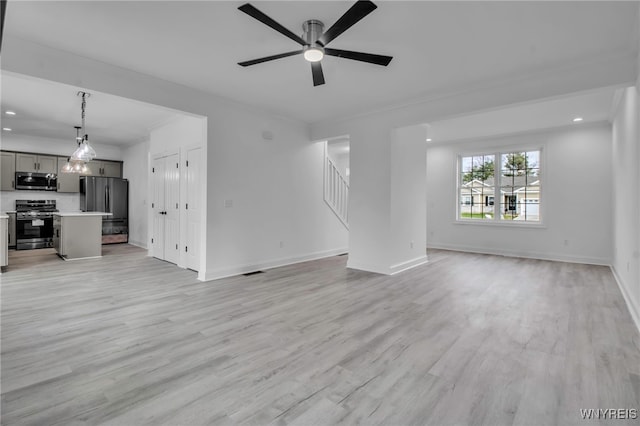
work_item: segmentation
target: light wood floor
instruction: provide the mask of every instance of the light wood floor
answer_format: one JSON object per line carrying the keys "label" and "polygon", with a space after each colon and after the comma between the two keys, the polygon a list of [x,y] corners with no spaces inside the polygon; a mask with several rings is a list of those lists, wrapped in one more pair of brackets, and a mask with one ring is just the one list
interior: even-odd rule
{"label": "light wood floor", "polygon": [[[146,256],[145,251],[129,245],[107,246],[102,259],[62,262],[51,251],[11,253],[9,270],[1,276],[2,388],[2,423],[6,425],[70,425],[93,424],[131,425],[278,424],[377,424],[596,425],[605,422],[581,420],[579,408],[640,408],[640,339],[609,269],[604,267],[430,250],[430,263],[390,278],[346,269],[346,255],[279,268],[258,275],[198,283],[195,273]],[[636,420],[611,420],[610,425],[638,424]]]}

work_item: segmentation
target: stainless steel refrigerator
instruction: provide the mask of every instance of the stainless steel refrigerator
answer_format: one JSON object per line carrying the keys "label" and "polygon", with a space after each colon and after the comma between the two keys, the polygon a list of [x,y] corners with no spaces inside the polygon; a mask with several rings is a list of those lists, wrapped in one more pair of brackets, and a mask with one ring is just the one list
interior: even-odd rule
{"label": "stainless steel refrigerator", "polygon": [[86,176],[80,176],[80,209],[83,211],[92,211],[112,213],[112,216],[103,216],[102,225],[102,240],[103,244],[128,242],[128,180],[119,178]]}

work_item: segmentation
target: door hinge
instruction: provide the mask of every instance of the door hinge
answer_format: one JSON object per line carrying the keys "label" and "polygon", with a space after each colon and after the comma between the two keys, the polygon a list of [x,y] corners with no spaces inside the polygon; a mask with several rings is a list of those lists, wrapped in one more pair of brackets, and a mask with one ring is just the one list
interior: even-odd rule
{"label": "door hinge", "polygon": [[152,237],[151,241],[152,245],[154,243],[154,239]]}
{"label": "door hinge", "polygon": [[152,208],[154,208],[154,203],[152,203]]}
{"label": "door hinge", "polygon": [[187,159],[186,163],[186,167],[189,167],[189,163]]}
{"label": "door hinge", "polygon": [[185,246],[185,252],[188,252],[188,246]]}
{"label": "door hinge", "polygon": [[176,209],[179,209],[179,203],[176,203]]}
{"label": "door hinge", "polygon": [[153,166],[152,171],[152,173],[155,173],[155,169]]}
{"label": "door hinge", "polygon": [[179,168],[179,163],[176,163],[176,168]]}
{"label": "door hinge", "polygon": [[186,203],[185,208],[186,209],[188,210],[188,203]]}
{"label": "door hinge", "polygon": [[176,244],[176,251],[178,248],[178,244]]}

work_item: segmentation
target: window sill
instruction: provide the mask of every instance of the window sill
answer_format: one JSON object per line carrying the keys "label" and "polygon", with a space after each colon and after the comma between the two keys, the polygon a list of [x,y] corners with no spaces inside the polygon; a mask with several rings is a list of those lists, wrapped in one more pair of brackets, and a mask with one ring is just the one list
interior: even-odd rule
{"label": "window sill", "polygon": [[541,222],[537,223],[527,222],[512,221],[500,220],[472,220],[458,219],[454,221],[454,225],[469,225],[492,226],[511,227],[520,228],[543,229],[547,228],[545,224]]}

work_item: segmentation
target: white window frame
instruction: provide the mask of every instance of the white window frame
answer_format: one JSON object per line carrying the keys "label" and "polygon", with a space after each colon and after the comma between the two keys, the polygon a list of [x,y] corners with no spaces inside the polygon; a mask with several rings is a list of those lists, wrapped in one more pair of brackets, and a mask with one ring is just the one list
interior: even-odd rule
{"label": "white window frame", "polygon": [[[488,149],[477,151],[468,151],[459,153],[456,158],[456,177],[455,200],[456,204],[455,215],[455,224],[461,224],[484,225],[493,226],[507,226],[541,228],[545,227],[544,222],[546,215],[546,204],[543,195],[546,174],[545,172],[546,164],[545,151],[543,145],[514,145]],[[539,187],[540,189],[538,201],[540,219],[537,221],[522,221],[503,219],[501,217],[501,208],[503,204],[503,198],[500,192],[501,185],[502,155],[517,152],[530,152],[533,151],[539,151],[539,174],[538,178],[540,182]],[[462,157],[483,156],[494,155],[494,200],[492,218],[477,219],[465,218],[461,218],[461,207],[465,206],[459,203],[462,201],[460,191],[462,184]]]}

